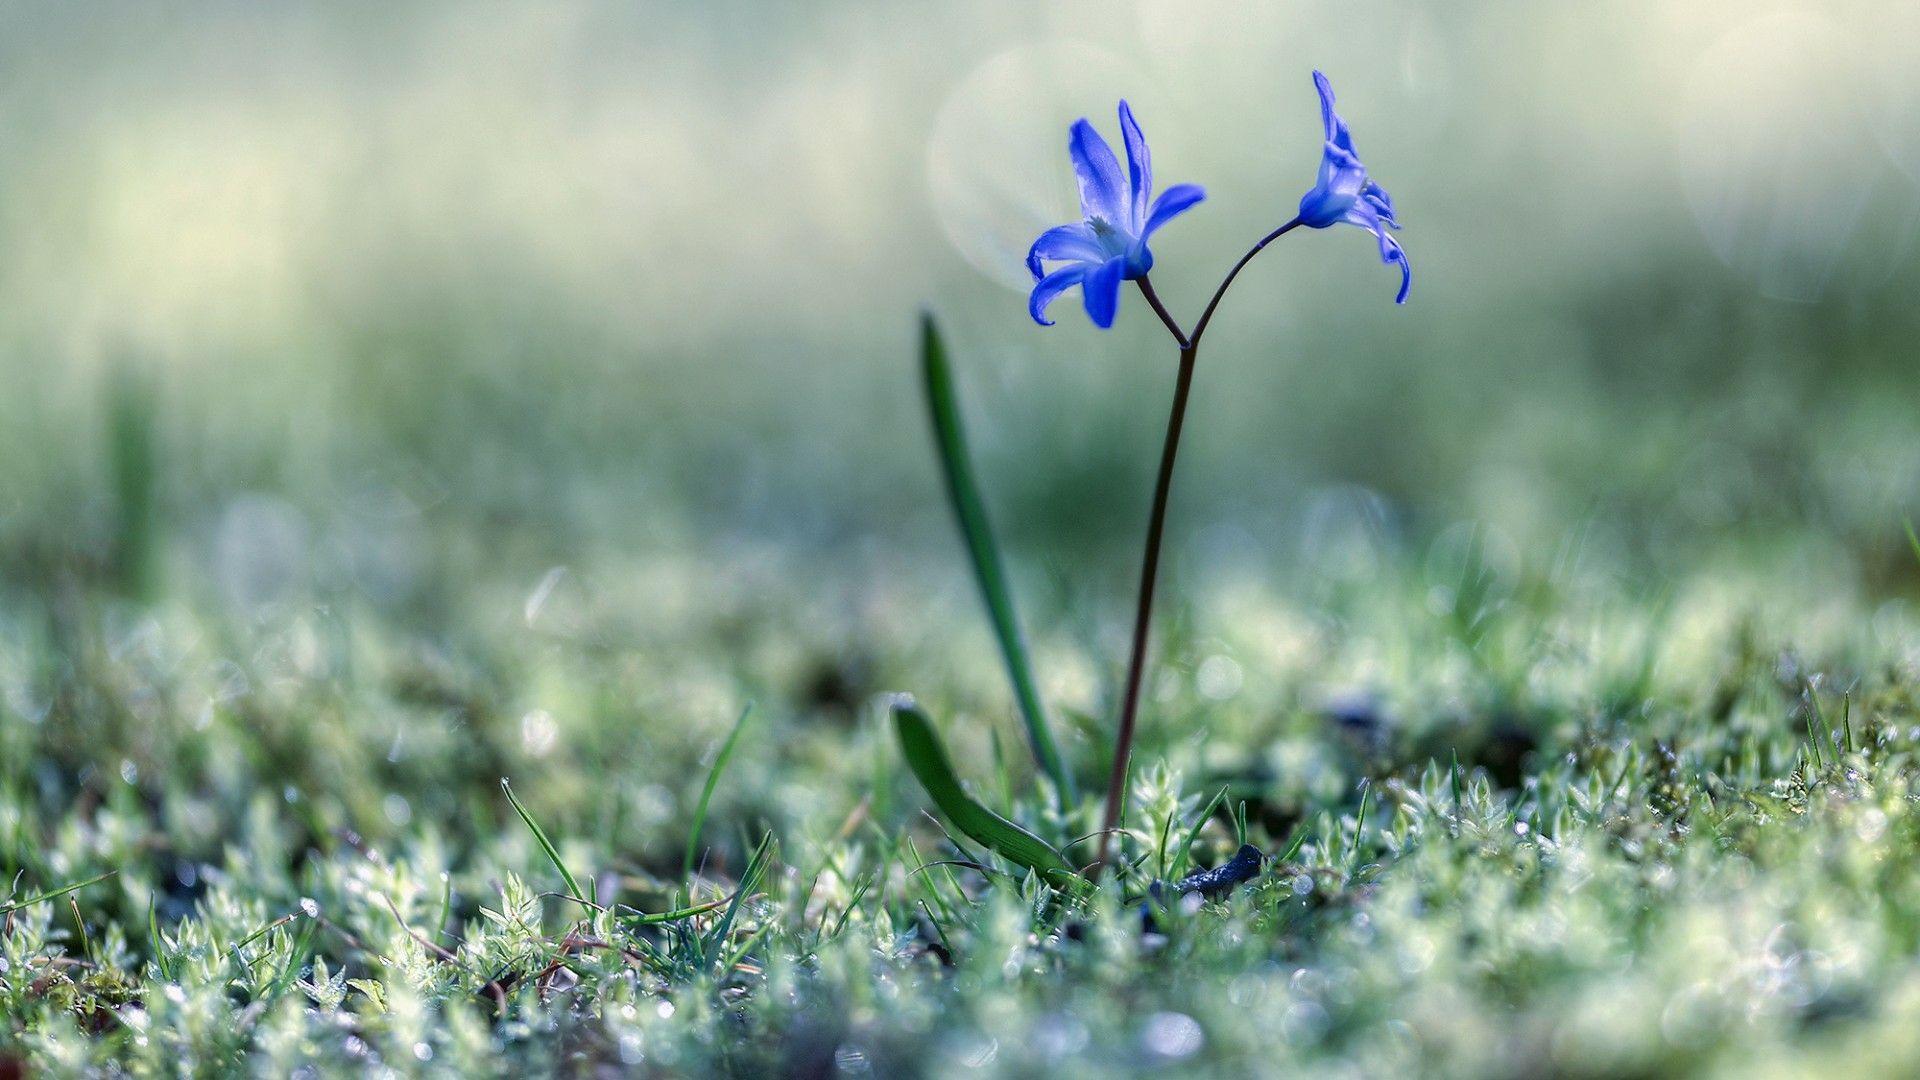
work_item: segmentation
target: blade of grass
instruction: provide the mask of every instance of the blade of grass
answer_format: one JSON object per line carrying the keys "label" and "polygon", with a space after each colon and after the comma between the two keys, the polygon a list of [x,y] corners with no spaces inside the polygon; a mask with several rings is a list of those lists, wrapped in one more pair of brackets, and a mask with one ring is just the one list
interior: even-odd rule
{"label": "blade of grass", "polygon": [[82,955],[91,959],[97,959],[89,932],[76,900],[70,894],[67,898],[68,905],[76,926],[77,934],[80,940]]}
{"label": "blade of grass", "polygon": [[1178,880],[1191,862],[1191,848],[1198,839],[1200,833],[1216,809],[1228,795],[1228,788],[1223,786],[1199,814],[1179,845],[1174,851],[1171,866],[1165,877],[1170,880]]}
{"label": "blade of grass", "polygon": [[273,930],[286,925],[301,917],[302,912],[296,911],[271,920],[236,943],[229,951],[239,958],[246,947],[265,936]]}
{"label": "blade of grass", "polygon": [[158,926],[157,913],[151,893],[149,897],[148,925],[149,949],[154,961],[168,981],[174,981],[174,975],[165,940]]}
{"label": "blade of grass", "polygon": [[741,964],[754,947],[773,930],[773,924],[769,923],[761,926],[740,946],[725,959],[719,970],[722,975],[731,972]]}
{"label": "blade of grass", "polygon": [[940,948],[946,951],[948,957],[954,956],[953,950],[948,936],[944,928],[932,910],[925,901],[918,901],[930,924],[933,928]]}
{"label": "blade of grass", "polygon": [[709,772],[691,824],[683,858],[683,879],[691,880],[697,851],[698,841],[720,778],[735,751],[753,713],[753,706],[750,702],[742,712],[722,746]]}
{"label": "blade of grass", "polygon": [[1033,676],[1029,653],[1019,624],[1003,562],[974,473],[943,339],[931,313],[922,313],[922,359],[924,387],[946,486],[1008,673],[1036,761],[1054,785],[1063,817],[1077,800],[1074,785],[1053,736]]}
{"label": "blade of grass", "polygon": [[1283,863],[1291,859],[1301,850],[1309,834],[1304,826],[1296,826],[1288,845],[1274,858],[1275,863]]}
{"label": "blade of grass", "polygon": [[1808,706],[1807,722],[1809,739],[1814,745],[1817,767],[1826,768],[1834,745],[1831,728],[1826,719],[1819,701],[1817,687],[1808,682],[1804,691]]}
{"label": "blade of grass", "polygon": [[431,930],[431,936],[437,938],[445,932],[446,925],[453,906],[453,886],[450,872],[442,871],[441,876],[443,887],[443,894],[439,914]]}
{"label": "blade of grass", "polygon": [[302,925],[288,952],[287,961],[275,979],[264,991],[262,999],[270,1002],[285,994],[297,983],[300,972],[312,955],[312,942],[318,931],[318,923],[310,919]]}
{"label": "blade of grass", "polygon": [[[953,917],[952,905],[940,891],[937,879],[931,874],[925,873],[929,866],[909,836],[903,833],[900,838],[902,845],[912,861],[912,868],[909,872],[909,880],[918,879],[924,892],[949,918]],[[947,868],[947,878],[952,879],[951,869]]]}
{"label": "blade of grass", "polygon": [[1854,752],[1855,748],[1851,723],[1851,700],[1850,691],[1843,694],[1843,709],[1842,722],[1844,738],[1845,751],[1850,754]]}
{"label": "blade of grass", "polygon": [[746,897],[756,889],[770,855],[773,836],[770,830],[755,849],[732,897],[715,930],[701,950],[703,968],[710,969],[733,926],[740,908]]}
{"label": "blade of grass", "polygon": [[1361,795],[1356,817],[1353,843],[1348,855],[1348,875],[1351,876],[1359,861],[1361,846],[1369,810],[1369,804],[1372,788],[1368,781],[1361,780]]}
{"label": "blade of grass", "polygon": [[632,915],[620,915],[620,921],[629,926],[653,925],[677,921],[718,909],[729,902],[732,897],[723,897],[715,900],[658,913],[647,913],[635,911]]}
{"label": "blade of grass", "polygon": [[1612,800],[1619,797],[1619,793],[1623,785],[1627,783],[1628,776],[1635,762],[1631,745],[1622,754],[1622,759],[1620,769],[1606,789],[1606,798]]}
{"label": "blade of grass", "polygon": [[117,874],[119,870],[111,870],[95,877],[67,885],[21,900],[0,904],[0,915],[5,915],[36,904],[56,899],[105,880]]}
{"label": "blade of grass", "polygon": [[508,779],[503,777],[501,781],[502,789],[513,808],[528,827],[542,849],[558,871],[567,887],[569,897],[586,909],[590,917],[595,912],[595,907],[588,901],[577,880],[563,862],[556,848],[543,829],[512,792]]}
{"label": "blade of grass", "polygon": [[838,936],[853,912],[871,889],[876,875],[870,875],[861,879],[825,936],[830,939]]}
{"label": "blade of grass", "polygon": [[984,806],[970,796],[961,785],[929,719],[909,697],[901,696],[893,701],[892,710],[904,758],[943,816],[963,833],[1015,863],[1034,871],[1055,887],[1075,884],[1081,880],[1057,850],[1035,835]]}
{"label": "blade of grass", "polygon": [[1457,836],[1463,824],[1463,809],[1464,805],[1462,792],[1461,768],[1456,747],[1453,752],[1450,779],[1453,808],[1453,831]]}
{"label": "blade of grass", "polygon": [[1155,859],[1161,879],[1169,876],[1169,843],[1174,815],[1170,813],[1162,819],[1156,840]]}

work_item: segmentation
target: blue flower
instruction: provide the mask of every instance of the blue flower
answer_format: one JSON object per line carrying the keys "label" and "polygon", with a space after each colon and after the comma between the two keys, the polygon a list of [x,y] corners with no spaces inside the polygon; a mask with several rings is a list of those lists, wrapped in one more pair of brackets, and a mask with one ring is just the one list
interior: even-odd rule
{"label": "blue flower", "polygon": [[[1129,106],[1123,99],[1117,108],[1128,161],[1128,174],[1124,179],[1110,146],[1085,118],[1075,122],[1070,129],[1069,150],[1078,180],[1083,221],[1046,230],[1033,244],[1026,260],[1035,282],[1029,302],[1030,315],[1042,326],[1054,325],[1046,316],[1047,307],[1062,292],[1077,284],[1082,289],[1085,308],[1093,323],[1104,330],[1113,324],[1122,281],[1144,278],[1154,262],[1146,240],[1165,223],[1205,199],[1204,189],[1191,183],[1172,186],[1149,204],[1152,182],[1149,149]],[[1043,260],[1066,264],[1043,273]]]}
{"label": "blue flower", "polygon": [[1399,264],[1403,279],[1395,303],[1405,303],[1410,283],[1410,269],[1403,249],[1388,230],[1401,228],[1395,218],[1391,198],[1369,175],[1355,152],[1348,126],[1334,111],[1335,98],[1330,83],[1320,71],[1312,73],[1319,94],[1326,135],[1323,158],[1316,183],[1300,200],[1298,220],[1309,227],[1320,228],[1343,222],[1369,229],[1378,238],[1383,264]]}

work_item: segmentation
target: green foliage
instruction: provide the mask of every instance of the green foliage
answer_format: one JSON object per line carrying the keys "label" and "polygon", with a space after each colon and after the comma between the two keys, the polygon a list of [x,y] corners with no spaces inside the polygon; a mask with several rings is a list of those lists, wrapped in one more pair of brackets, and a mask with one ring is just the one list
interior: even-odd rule
{"label": "green foliage", "polygon": [[712,798],[727,764],[734,752],[752,714],[752,706],[748,705],[742,712],[720,749],[708,774],[692,819],[682,865],[682,877],[691,879],[694,872],[699,837],[707,816]]}
{"label": "green foliage", "polygon": [[112,877],[115,871],[108,871],[94,877],[27,897],[0,902],[0,915],[6,915],[23,908],[56,899],[98,883]]}
{"label": "green foliage", "polygon": [[512,807],[533,835],[540,847],[566,884],[568,897],[591,908],[587,896],[572,873],[568,870],[559,853],[544,830],[513,793],[509,781],[503,777],[501,787]]}
{"label": "green foliage", "polygon": [[946,483],[946,489],[1025,724],[1030,746],[1040,770],[1053,782],[1062,817],[1068,816],[1077,799],[1073,777],[1056,743],[1038,691],[1028,648],[1015,608],[1007,571],[975,476],[946,347],[933,315],[926,311],[921,318],[921,372],[938,456]]}
{"label": "green foliage", "polygon": [[1078,877],[1057,850],[1029,831],[990,810],[967,793],[955,773],[930,720],[913,700],[902,697],[894,699],[891,708],[902,755],[913,773],[948,822],[970,838],[1015,863],[1038,874],[1055,886],[1066,887],[1076,883]]}
{"label": "green foliage", "polygon": [[[766,1076],[858,1060],[878,1074],[956,1071],[1413,1074],[1907,1071],[1920,1057],[1907,985],[1920,944],[1920,686],[1910,662],[1920,617],[1899,600],[1871,602],[1839,575],[1729,557],[1641,591],[1617,562],[1508,561],[1445,537],[1390,550],[1371,579],[1317,592],[1282,577],[1202,581],[1170,615],[1119,865],[1092,888],[1042,832],[1060,821],[1050,793],[1018,785],[992,749],[1003,659],[925,613],[969,588],[963,576],[927,580],[944,556],[877,571],[790,551],[599,553],[527,599],[551,563],[477,554],[431,570],[446,609],[307,600],[260,609],[184,588],[137,619],[110,578],[49,594],[11,586],[0,622],[0,1059],[57,1074],[289,1073],[310,1065],[487,1075],[578,1068]],[[1227,897],[1139,907],[1151,884],[1222,864],[1244,841],[1266,853],[1265,871]],[[1103,671],[1110,658],[1062,598],[1034,607],[1033,638],[1064,674]],[[872,686],[909,685],[952,720],[936,733],[922,708],[819,692],[855,647]],[[1101,686],[1059,689],[1061,712],[1100,713]]]}

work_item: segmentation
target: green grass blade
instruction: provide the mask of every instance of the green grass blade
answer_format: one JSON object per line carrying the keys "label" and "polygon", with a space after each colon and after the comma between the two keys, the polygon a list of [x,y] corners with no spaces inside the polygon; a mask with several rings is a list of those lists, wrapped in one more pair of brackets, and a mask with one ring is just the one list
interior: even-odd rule
{"label": "green grass blade", "polygon": [[998,642],[1037,763],[1054,783],[1063,816],[1076,801],[1072,779],[1054,739],[1038,693],[1027,648],[1015,610],[1006,571],[973,470],[944,343],[931,313],[922,313],[922,366],[924,387],[947,490]]}
{"label": "green grass blade", "polygon": [[441,874],[443,889],[443,894],[439,914],[430,930],[430,937],[437,939],[444,933],[453,905],[453,890],[451,873],[443,870]]}
{"label": "green grass blade", "polygon": [[1274,859],[1275,863],[1283,863],[1292,859],[1303,847],[1308,835],[1308,830],[1303,825],[1296,826],[1287,845]]}
{"label": "green grass blade", "polygon": [[11,901],[0,905],[0,915],[5,915],[24,908],[64,896],[105,880],[117,874],[119,870],[111,870],[95,877],[61,887],[18,901]]}
{"label": "green grass blade", "polygon": [[171,963],[168,957],[168,951],[164,936],[159,928],[152,894],[150,894],[147,918],[149,949],[155,963],[168,981],[173,981],[175,977]]}
{"label": "green grass blade", "polygon": [[1351,875],[1358,864],[1369,811],[1369,803],[1372,792],[1372,785],[1363,779],[1361,790],[1361,796],[1356,817],[1353,843],[1348,855],[1348,874]]}
{"label": "green grass blade", "polygon": [[768,863],[774,835],[768,831],[754,851],[716,928],[702,949],[702,966],[710,968],[731,931],[742,905],[748,896],[757,889]]}
{"label": "green grass blade", "polygon": [[594,907],[589,903],[577,880],[563,862],[555,846],[542,828],[511,791],[510,782],[502,777],[501,786],[512,806],[530,830],[538,843],[558,871],[567,886],[569,896],[588,910],[590,915],[594,913]]}
{"label": "green grass blade", "polygon": [[1461,767],[1456,747],[1453,752],[1450,777],[1454,822],[1454,832],[1458,833],[1463,823],[1464,804],[1462,790]]}
{"label": "green grass blade", "polygon": [[1191,862],[1191,849],[1214,812],[1225,799],[1229,790],[1224,785],[1201,811],[1185,834],[1178,847],[1174,849],[1170,868],[1165,876],[1170,880],[1176,880],[1184,875],[1185,870]]}
{"label": "green grass blade", "polygon": [[633,912],[633,914],[620,916],[619,921],[625,925],[634,927],[659,924],[678,921],[718,909],[731,902],[731,897],[724,897],[715,900],[658,913]]}
{"label": "green grass blade", "polygon": [[892,708],[898,739],[910,768],[944,817],[961,832],[1013,862],[1034,871],[1055,886],[1074,884],[1080,880],[1059,852],[1037,836],[974,800],[962,787],[927,715],[908,697],[895,698]]}
{"label": "green grass blade", "polygon": [[724,743],[709,772],[691,824],[683,859],[683,878],[691,879],[698,847],[698,841],[720,778],[735,750],[753,712],[753,707],[750,702],[744,709]]}
{"label": "green grass blade", "polygon": [[1808,703],[1808,726],[1809,738],[1815,745],[1818,766],[1825,768],[1829,763],[1836,746],[1831,727],[1819,702],[1817,686],[1809,682],[1804,690]]}
{"label": "green grass blade", "polygon": [[1842,719],[1845,748],[1846,752],[1850,754],[1856,751],[1851,722],[1851,691],[1843,693],[1843,712]]}
{"label": "green grass blade", "polygon": [[233,946],[230,951],[237,956],[248,946],[265,936],[273,930],[286,925],[299,918],[301,913],[297,912],[280,916],[271,920],[243,938]]}

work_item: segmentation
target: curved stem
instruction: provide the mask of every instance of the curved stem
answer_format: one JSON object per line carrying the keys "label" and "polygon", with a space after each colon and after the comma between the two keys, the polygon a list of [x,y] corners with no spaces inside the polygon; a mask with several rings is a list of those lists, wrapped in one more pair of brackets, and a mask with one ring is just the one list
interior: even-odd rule
{"label": "curved stem", "polygon": [[1146,277],[1137,280],[1143,295],[1178,343],[1180,351],[1176,386],[1151,507],[1121,715],[1110,773],[1097,857],[1089,872],[1096,878],[1107,861],[1112,836],[1123,814],[1142,683],[1144,676],[1158,566],[1173,475],[1200,342],[1219,303],[1241,270],[1269,244],[1301,224],[1297,216],[1263,237],[1234,264],[1208,302],[1191,335],[1184,334],[1163,305]]}
{"label": "curved stem", "polygon": [[1176,386],[1151,508],[1128,669],[1119,726],[1110,773],[1098,852],[1092,871],[1096,877],[1107,859],[1112,833],[1117,827],[1123,811],[1141,687],[1143,678],[1157,572],[1172,478],[1191,387],[1197,353],[1192,342],[1182,342]]}
{"label": "curved stem", "polygon": [[1244,254],[1230,270],[1207,304],[1189,340],[1189,346],[1196,348],[1222,298],[1241,270],[1269,244],[1301,224],[1300,218],[1296,217],[1266,235]]}
{"label": "curved stem", "polygon": [[1139,289],[1147,302],[1173,336],[1181,350],[1188,347],[1189,339],[1169,313],[1151,284],[1149,277],[1144,275],[1136,281]]}

